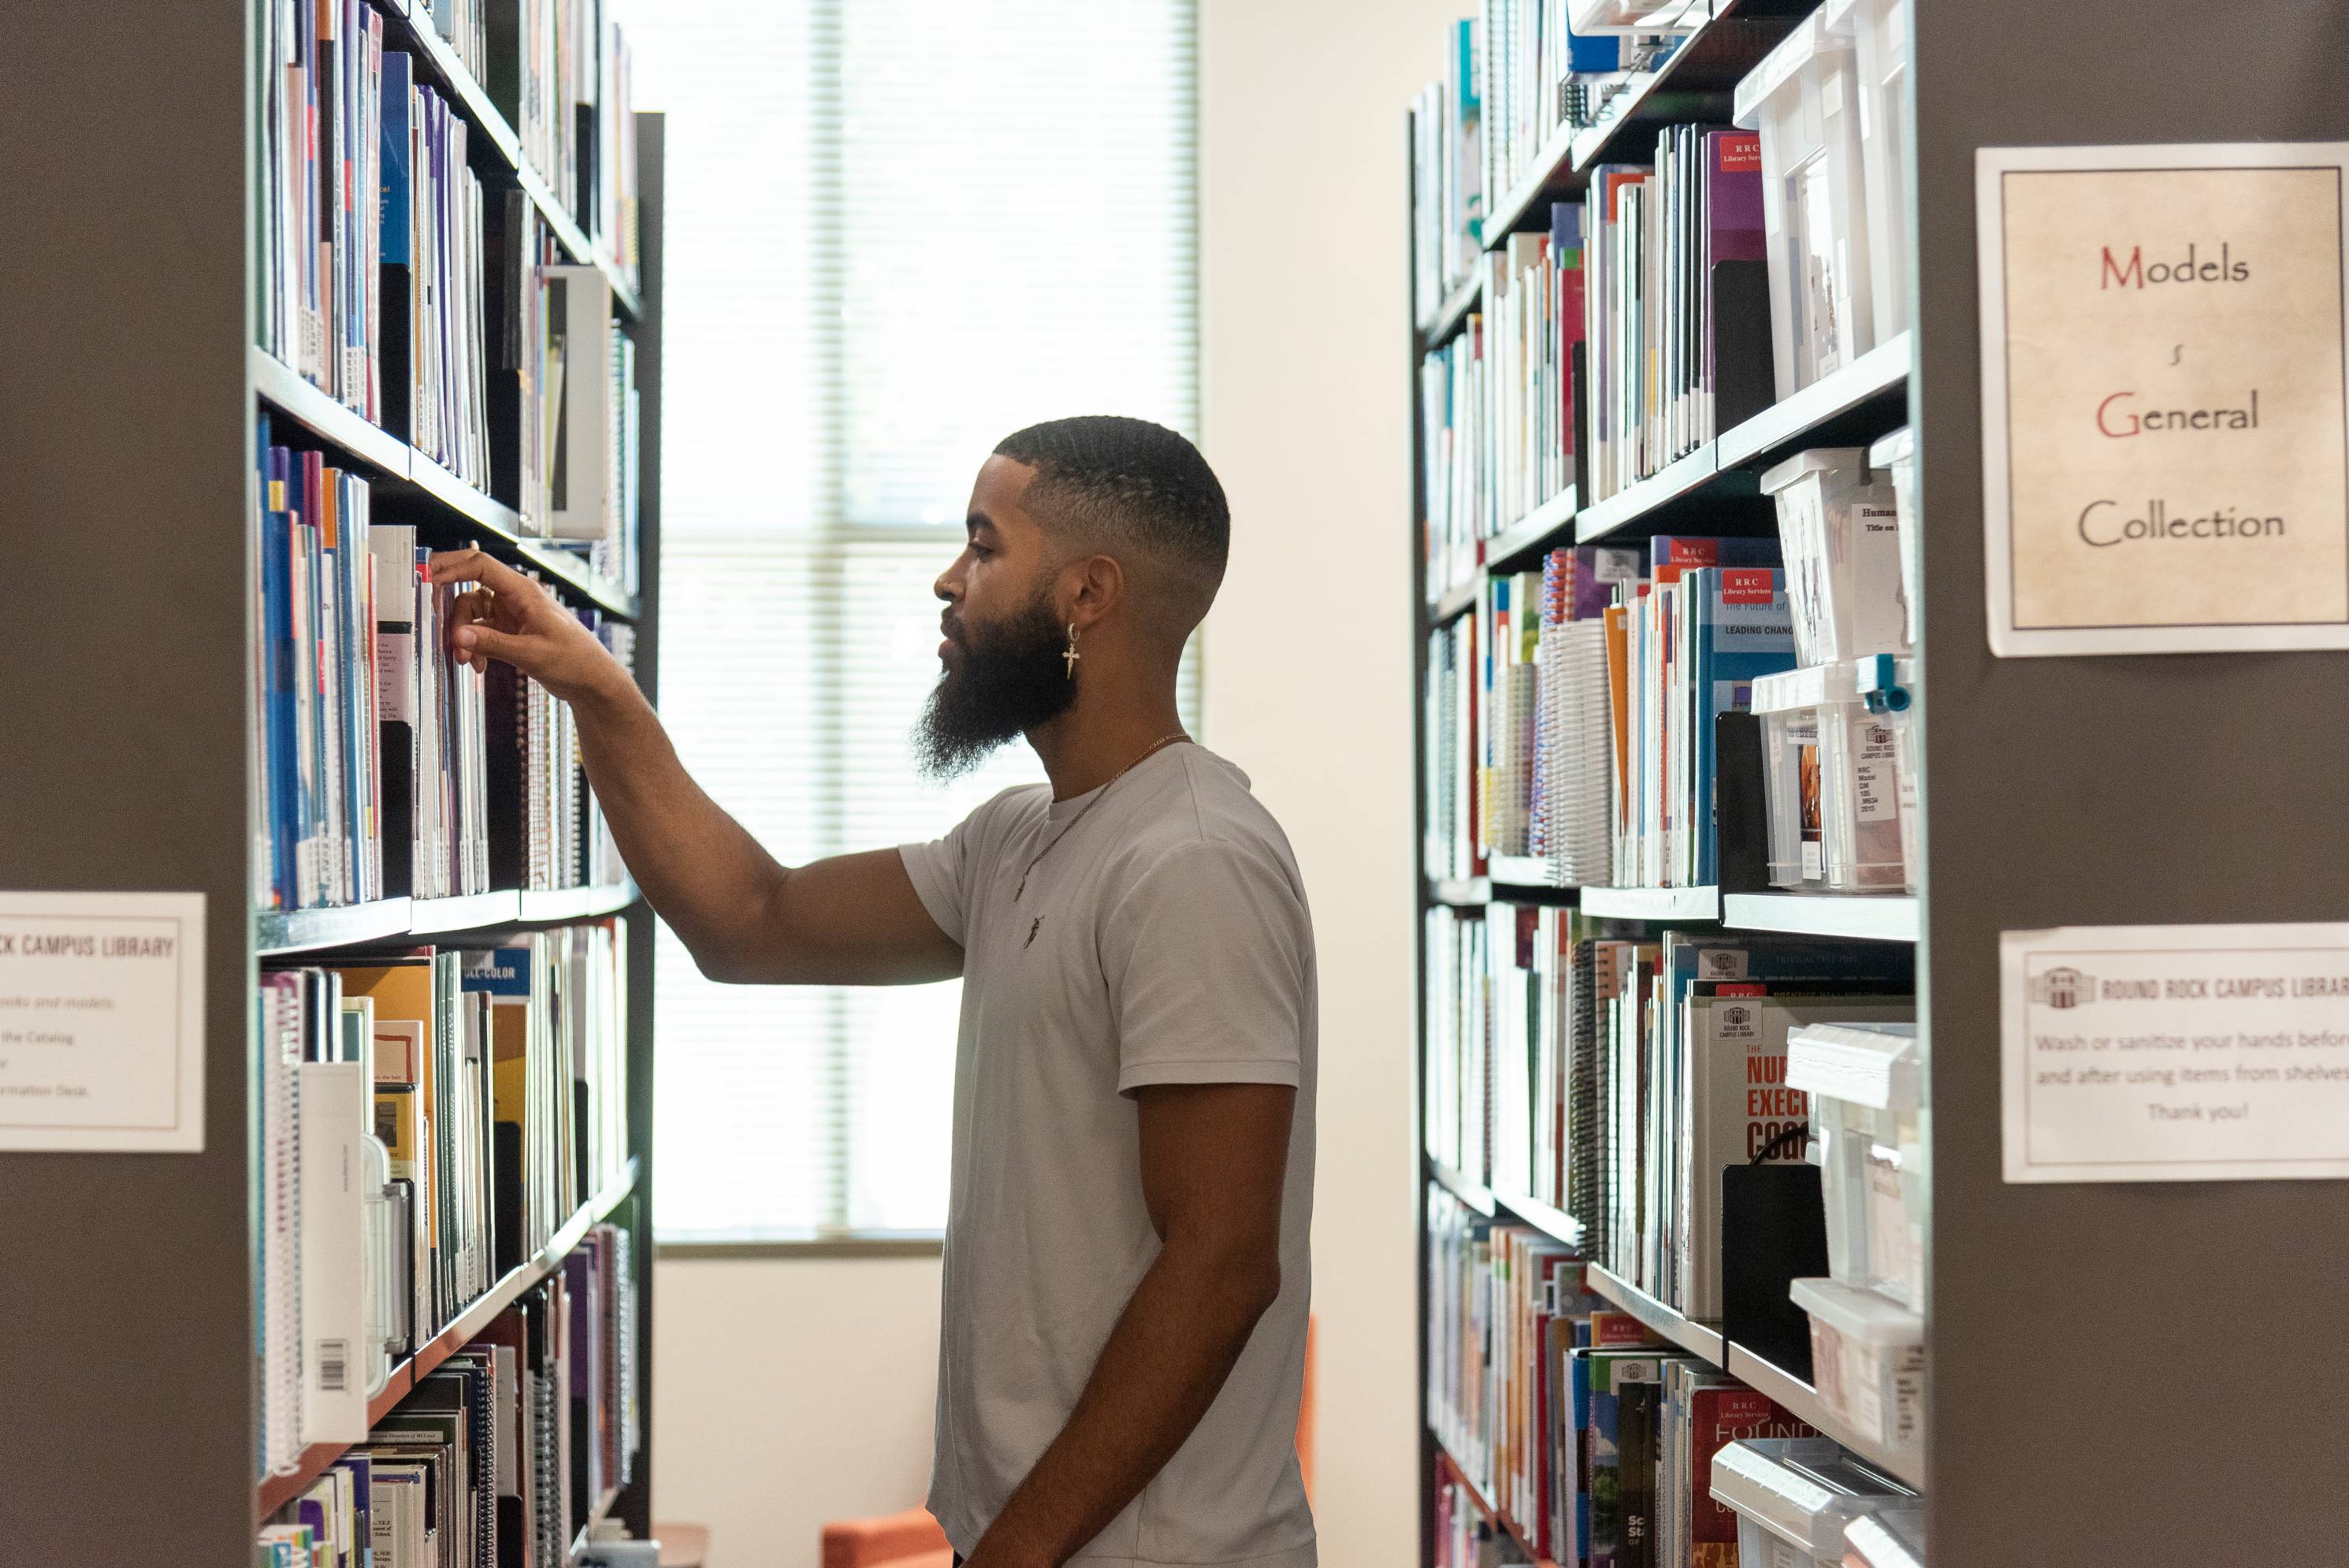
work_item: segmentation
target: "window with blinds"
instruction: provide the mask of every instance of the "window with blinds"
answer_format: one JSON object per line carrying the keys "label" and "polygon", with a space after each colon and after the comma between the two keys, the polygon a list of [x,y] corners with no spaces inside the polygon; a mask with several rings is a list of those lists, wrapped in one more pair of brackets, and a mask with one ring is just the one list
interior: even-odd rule
{"label": "window with blinds", "polygon": [[[662,709],[688,768],[785,863],[937,836],[999,789],[1042,777],[1024,747],[943,788],[914,772],[909,734],[936,670],[935,578],[959,548],[970,481],[998,439],[1036,419],[1095,411],[1143,416],[1196,435],[1195,5],[1185,0],[699,0],[631,6],[644,102],[667,113]],[[935,1233],[944,1225],[957,985],[896,988],[732,987],[709,984],[664,930],[658,987],[657,1231],[664,1240],[818,1238]],[[1196,660],[1185,665],[1184,710],[1196,713]]]}

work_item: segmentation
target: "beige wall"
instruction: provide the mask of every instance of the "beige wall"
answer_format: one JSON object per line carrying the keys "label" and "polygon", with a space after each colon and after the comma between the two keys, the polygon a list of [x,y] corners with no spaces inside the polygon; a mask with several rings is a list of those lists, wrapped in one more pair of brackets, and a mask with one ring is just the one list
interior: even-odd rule
{"label": "beige wall", "polygon": [[927,1488],[939,1311],[937,1259],[679,1262],[665,1256],[657,1263],[653,1401],[656,1515],[709,1526],[713,1568],[814,1568],[823,1522],[890,1513],[921,1503]]}
{"label": "beige wall", "polygon": [[[1244,767],[1292,839],[1314,908],[1323,982],[1315,1309],[1320,1320],[1317,1510],[1330,1568],[1402,1568],[1417,1561],[1416,1327],[1410,1036],[1413,931],[1409,455],[1403,108],[1440,63],[1444,26],[1467,0],[1201,0],[1204,446],[1236,508],[1233,564],[1206,635],[1209,743]],[[810,1568],[823,1520],[890,1511],[920,1501],[926,1482],[939,1279],[935,1262],[677,1263],[659,1264],[655,1418],[660,1514],[711,1523],[719,1568]]]}
{"label": "beige wall", "polygon": [[1444,24],[1470,8],[1461,0],[1202,0],[1204,448],[1235,505],[1234,562],[1207,630],[1206,720],[1212,745],[1241,765],[1291,837],[1314,908],[1321,971],[1320,1142],[1314,1241],[1319,1349],[1317,1507],[1324,1563],[1335,1568],[1400,1568],[1417,1560],[1415,1224],[1410,1030],[1413,944],[1410,607],[1411,545],[1404,107],[1440,65]]}

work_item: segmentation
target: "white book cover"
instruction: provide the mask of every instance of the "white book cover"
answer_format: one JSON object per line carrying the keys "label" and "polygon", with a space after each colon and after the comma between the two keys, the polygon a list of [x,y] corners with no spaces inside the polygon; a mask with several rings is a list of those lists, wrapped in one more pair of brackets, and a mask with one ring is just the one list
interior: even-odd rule
{"label": "white book cover", "polygon": [[364,1178],[360,1144],[371,1117],[371,1090],[363,1063],[354,1061],[301,1063],[300,1320],[304,1351],[300,1428],[304,1444],[362,1441],[367,1434],[367,1369],[362,1355],[368,1280]]}
{"label": "white book cover", "polygon": [[611,432],[617,411],[612,405],[611,326],[614,301],[607,278],[594,265],[548,267],[550,312],[559,309],[564,366],[561,410],[562,424],[555,458],[555,489],[548,509],[550,535],[559,539],[601,541],[616,532],[617,502],[610,460]]}
{"label": "white book cover", "polygon": [[[1789,989],[1769,995],[1770,985],[1756,983],[1757,995],[1693,995],[1684,1000],[1682,1035],[1687,1065],[1687,1120],[1681,1140],[1681,1191],[1684,1196],[1682,1313],[1700,1321],[1722,1316],[1720,1172],[1730,1166],[1747,1163],[1779,1133],[1807,1119],[1807,1097],[1785,1085],[1786,1038],[1791,1028],[1813,1024],[1913,1021],[1913,999],[1866,993],[1857,984],[1845,995]],[[1771,1162],[1800,1161],[1805,1150],[1798,1137],[1780,1148]]]}

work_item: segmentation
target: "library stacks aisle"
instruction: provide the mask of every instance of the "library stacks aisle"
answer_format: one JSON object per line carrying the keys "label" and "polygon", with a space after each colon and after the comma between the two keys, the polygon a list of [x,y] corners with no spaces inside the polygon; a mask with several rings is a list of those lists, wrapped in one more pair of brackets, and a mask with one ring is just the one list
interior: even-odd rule
{"label": "library stacks aisle", "polygon": [[0,1119],[0,1556],[9,1563],[246,1568],[341,1551],[367,1523],[414,1563],[428,1513],[484,1560],[560,1568],[612,1524],[649,1533],[653,928],[587,794],[564,705],[522,676],[465,669],[449,656],[450,592],[422,582],[422,554],[471,544],[536,582],[651,684],[658,655],[663,122],[630,109],[627,42],[592,0],[295,6],[236,0],[119,10],[38,0],[12,9],[0,100],[16,218],[0,289],[6,520],[0,531],[0,921],[19,931],[100,894],[201,896],[200,1066],[181,1083],[188,1148],[78,1145],[14,1090]]}
{"label": "library stacks aisle", "polygon": [[[2247,256],[2246,232],[2311,232],[2250,263],[2281,280],[2303,258],[2313,304],[2281,335],[2245,289],[2206,304],[2229,350],[2307,339],[2317,384],[2338,385],[2343,99],[2324,84],[2349,52],[2349,18],[2282,3],[2036,5],[2019,0],[1706,0],[1665,13],[1596,0],[1491,0],[1444,38],[1410,117],[1420,806],[1423,1560],[1433,1564],[1986,1563],[2331,1561],[2341,1556],[2349,1449],[2330,1437],[2349,1376],[2321,1346],[2337,1324],[2349,1222],[2333,1181],[2008,1178],[2036,1146],[2002,1134],[2031,1101],[2002,1091],[2002,934],[2339,920],[2332,868],[2349,846],[2336,753],[2349,705],[2333,631],[2183,655],[2208,627],[2120,647],[2054,646],[2023,613],[2026,590],[2053,603],[2119,550],[2034,566],[2020,521],[2044,499],[2023,481],[2024,401],[2077,365],[2177,364],[2156,305],[2095,304],[2098,245],[2131,290],[2136,260],[2197,286]],[[2033,204],[1993,178],[2009,169],[2132,170],[2125,196]],[[2289,481],[2290,452],[2199,447],[2246,498]],[[2306,568],[2282,557],[2202,622],[2285,621],[2261,602]],[[2033,975],[2028,1006],[2103,1006],[2087,964]],[[2212,1357],[2210,1308],[2262,1349]],[[2281,170],[2311,195],[2243,199]],[[2040,342],[2015,324],[2067,298]]]}

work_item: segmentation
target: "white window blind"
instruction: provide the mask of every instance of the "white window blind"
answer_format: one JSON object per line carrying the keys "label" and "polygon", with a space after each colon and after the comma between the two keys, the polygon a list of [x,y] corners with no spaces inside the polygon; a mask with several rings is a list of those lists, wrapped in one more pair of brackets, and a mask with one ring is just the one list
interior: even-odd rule
{"label": "white window blind", "polygon": [[[996,440],[1030,422],[1072,413],[1122,412],[1196,434],[1195,14],[1186,0],[665,0],[629,8],[646,105],[667,112],[661,707],[688,765],[711,793],[785,862],[937,836],[999,788],[1041,777],[1024,747],[943,789],[915,774],[908,736],[936,669],[935,578],[959,548],[971,479]],[[657,1230],[667,1240],[934,1233],[944,1224],[957,985],[856,989],[715,986],[664,930],[658,973]],[[1184,711],[1196,714],[1196,665],[1185,665]]]}

